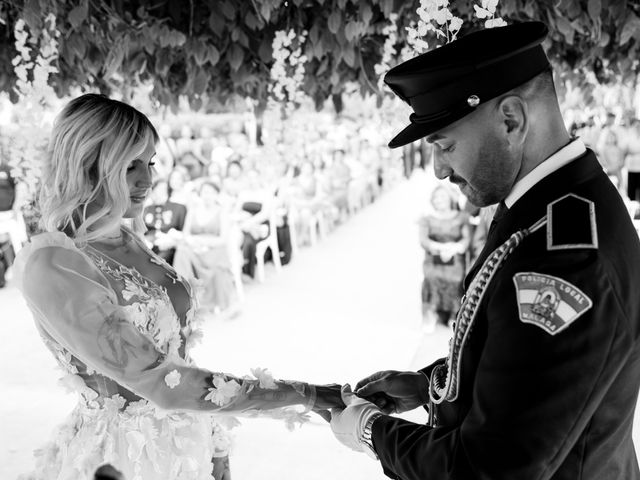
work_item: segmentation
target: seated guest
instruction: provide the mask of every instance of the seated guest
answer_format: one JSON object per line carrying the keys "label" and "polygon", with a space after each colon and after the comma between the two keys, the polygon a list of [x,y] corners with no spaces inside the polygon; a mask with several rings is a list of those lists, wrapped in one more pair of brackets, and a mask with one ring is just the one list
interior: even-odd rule
{"label": "seated guest", "polygon": [[189,152],[194,150],[195,142],[194,144],[195,137],[192,129],[188,124],[184,124],[179,128],[179,132],[176,132],[176,137],[175,141],[177,153],[179,159],[184,153]]}
{"label": "seated guest", "polygon": [[187,205],[192,197],[194,185],[190,178],[188,170],[185,167],[178,165],[171,171],[168,177],[169,190],[170,194],[170,200],[176,203]]}
{"label": "seated guest", "polygon": [[224,171],[223,167],[220,163],[212,161],[209,165],[207,169],[207,173],[208,179],[218,185],[222,185],[223,181]]}
{"label": "seated guest", "polygon": [[191,151],[187,151],[181,155],[177,163],[179,165],[183,167],[187,170],[188,174],[190,180],[194,180],[199,178],[203,176],[206,172],[206,161],[202,157],[195,153]]}
{"label": "seated guest", "polygon": [[263,225],[267,220],[260,217],[259,222],[254,222],[254,216],[262,210],[262,204],[258,202],[249,202],[240,197],[253,190],[248,186],[248,176],[244,171],[240,156],[234,155],[227,165],[226,174],[222,186],[222,197],[221,202],[231,211],[231,220],[235,227],[232,236],[231,244],[238,246],[242,250],[243,262],[242,273],[253,279],[255,275],[256,259],[255,260],[257,242],[268,235],[268,225]]}
{"label": "seated guest", "polygon": [[352,177],[351,170],[346,161],[345,156],[346,152],[342,149],[336,149],[333,154],[333,160],[328,172],[330,181],[330,189],[329,194],[331,201],[343,216],[348,212],[349,203],[348,202],[348,190]]}
{"label": "seated guest", "polygon": [[235,202],[240,194],[245,188],[245,179],[243,166],[238,156],[234,156],[233,159],[228,162],[226,170],[226,174],[222,186],[222,191],[229,202]]}
{"label": "seated guest", "polygon": [[243,182],[239,185],[240,189],[237,193],[235,217],[243,234],[242,249],[244,262],[242,272],[253,279],[255,275],[257,244],[268,237],[271,232],[270,220],[273,211],[277,208],[276,189],[276,185],[267,185],[262,182],[259,173],[253,169],[247,171]]}
{"label": "seated guest", "polygon": [[145,234],[145,238],[152,247],[153,252],[157,254],[172,266],[174,257],[176,244],[181,240],[187,209],[185,205],[173,202],[169,200],[169,186],[167,181],[163,180],[158,180],[154,186],[150,198],[151,204],[145,208],[143,219],[148,230]]}
{"label": "seated guest", "polygon": [[469,229],[467,221],[467,215],[458,209],[456,192],[443,185],[439,185],[432,192],[429,211],[420,221],[420,243],[424,250],[422,297],[423,311],[423,325],[426,330],[432,330],[437,322],[447,325],[454,317],[460,304],[462,282],[465,271],[465,255],[469,246]]}
{"label": "seated guest", "polygon": [[216,163],[220,165],[225,164],[225,165],[234,154],[233,150],[228,144],[225,138],[212,138],[213,146],[212,150],[210,154],[210,159],[211,163]]}
{"label": "seated guest", "polygon": [[207,180],[202,183],[199,189],[197,198],[190,204],[185,222],[183,239],[177,246],[174,262],[175,270],[187,279],[198,279],[204,290],[199,298],[201,305],[224,315],[237,310],[237,297],[229,241],[229,214],[220,202],[220,188],[214,183]]}
{"label": "seated guest", "polygon": [[381,157],[378,150],[370,142],[363,140],[360,145],[358,160],[356,163],[360,163],[364,171],[365,193],[365,202],[372,203],[379,194],[382,183],[382,166]]}
{"label": "seated guest", "polygon": [[315,228],[314,223],[314,219],[318,213],[324,206],[322,199],[321,191],[315,173],[315,168],[311,161],[306,160],[300,166],[300,172],[293,180],[292,184],[290,202],[297,214],[295,220],[296,235],[300,244],[310,243],[311,239],[311,228]]}
{"label": "seated guest", "polygon": [[210,162],[212,152],[215,146],[214,144],[213,133],[211,129],[206,126],[201,126],[199,133],[199,137],[194,140],[193,148],[195,152],[200,158],[204,159],[208,162]]}

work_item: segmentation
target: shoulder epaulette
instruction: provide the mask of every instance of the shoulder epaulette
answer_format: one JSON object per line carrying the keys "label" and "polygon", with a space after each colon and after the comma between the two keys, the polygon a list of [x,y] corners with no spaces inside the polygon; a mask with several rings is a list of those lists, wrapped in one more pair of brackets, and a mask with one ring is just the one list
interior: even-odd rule
{"label": "shoulder epaulette", "polygon": [[594,202],[571,193],[549,203],[547,207],[547,250],[578,249],[591,248],[598,249],[598,242]]}

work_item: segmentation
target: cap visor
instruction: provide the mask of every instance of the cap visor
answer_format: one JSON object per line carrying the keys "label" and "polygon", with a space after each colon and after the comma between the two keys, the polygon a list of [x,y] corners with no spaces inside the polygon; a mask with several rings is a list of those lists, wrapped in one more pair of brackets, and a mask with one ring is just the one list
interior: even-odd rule
{"label": "cap visor", "polygon": [[429,125],[425,125],[415,124],[412,123],[404,129],[391,140],[388,145],[391,148],[397,148],[406,145],[415,141],[429,134],[430,130]]}

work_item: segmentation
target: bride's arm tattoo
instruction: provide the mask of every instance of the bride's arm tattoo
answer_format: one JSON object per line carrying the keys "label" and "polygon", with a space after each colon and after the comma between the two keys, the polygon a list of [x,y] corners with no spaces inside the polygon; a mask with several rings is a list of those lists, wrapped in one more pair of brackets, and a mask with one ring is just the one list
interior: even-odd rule
{"label": "bride's arm tattoo", "polygon": [[249,398],[253,400],[278,401],[285,400],[287,393],[279,390],[252,390],[248,395]]}
{"label": "bride's arm tattoo", "polygon": [[[120,317],[118,312],[113,312],[106,316],[106,317],[97,334],[97,341],[101,356],[104,362],[111,367],[123,371],[126,369],[132,359],[137,359],[141,357],[149,357],[152,347],[149,342],[141,341],[142,339],[131,330],[136,328],[126,319]],[[162,356],[158,351],[158,356],[152,364],[145,368],[145,370],[152,368],[162,362]]]}

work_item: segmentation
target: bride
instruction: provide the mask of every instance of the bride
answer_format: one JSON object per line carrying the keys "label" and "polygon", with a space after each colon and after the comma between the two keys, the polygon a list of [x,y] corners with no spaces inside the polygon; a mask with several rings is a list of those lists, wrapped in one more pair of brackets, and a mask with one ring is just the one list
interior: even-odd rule
{"label": "bride", "polygon": [[[67,374],[63,382],[80,393],[80,401],[66,422],[60,426],[52,440],[37,453],[36,471],[26,478],[67,480],[89,479],[100,465],[109,464],[121,471],[127,480],[164,479],[228,479],[227,443],[218,421],[226,415],[268,415],[289,421],[304,420],[309,409],[318,411],[342,404],[339,387],[274,380],[266,370],[255,369],[253,379],[209,371],[192,364],[188,350],[197,333],[196,302],[189,284],[166,263],[148,249],[141,236],[143,204],[152,184],[153,159],[158,136],[148,118],[129,105],[93,93],[72,100],[55,120],[39,201],[44,231],[22,249],[15,265],[18,282],[43,340]],[[125,226],[124,219],[132,219],[132,228]]]}

